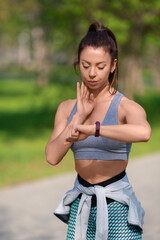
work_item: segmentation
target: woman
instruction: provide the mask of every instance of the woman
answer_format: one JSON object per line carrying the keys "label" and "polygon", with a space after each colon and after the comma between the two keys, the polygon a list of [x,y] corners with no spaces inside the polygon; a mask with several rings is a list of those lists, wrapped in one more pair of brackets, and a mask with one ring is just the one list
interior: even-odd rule
{"label": "woman", "polygon": [[67,239],[94,239],[98,240],[115,239],[142,239],[142,230],[144,211],[136,197],[128,180],[126,170],[130,150],[132,142],[146,142],[150,139],[151,133],[151,129],[149,124],[146,119],[146,114],[143,108],[135,102],[126,97],[117,90],[118,82],[118,51],[116,39],[112,31],[99,22],[96,22],[90,25],[88,32],[85,37],[80,41],[78,52],[78,60],[74,63],[79,67],[82,83],[77,83],[77,99],[70,99],[61,103],[58,108],[55,118],[54,130],[47,144],[45,151],[47,160],[50,164],[55,165],[61,161],[70,147],[74,154],[77,177],[73,189],[67,192],[54,212],[55,215],[68,224]]}

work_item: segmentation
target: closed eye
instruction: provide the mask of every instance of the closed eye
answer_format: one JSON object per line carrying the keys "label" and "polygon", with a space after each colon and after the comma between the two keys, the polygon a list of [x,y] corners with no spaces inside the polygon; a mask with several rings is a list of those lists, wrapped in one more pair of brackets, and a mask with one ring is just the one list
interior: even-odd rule
{"label": "closed eye", "polygon": [[83,67],[87,69],[89,66],[84,66],[83,64]]}
{"label": "closed eye", "polygon": [[[105,68],[103,67],[98,67],[98,69],[102,70],[103,69]],[[84,66],[84,65],[82,66],[86,69],[90,67],[88,66]]]}
{"label": "closed eye", "polygon": [[98,67],[98,69],[102,70],[103,69],[105,68],[103,67]]}

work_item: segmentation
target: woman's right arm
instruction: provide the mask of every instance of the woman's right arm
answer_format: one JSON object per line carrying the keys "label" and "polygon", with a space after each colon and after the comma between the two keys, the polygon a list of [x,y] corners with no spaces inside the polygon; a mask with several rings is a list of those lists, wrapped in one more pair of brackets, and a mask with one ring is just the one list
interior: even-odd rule
{"label": "woman's right arm", "polygon": [[68,116],[67,112],[69,112],[68,106],[70,105],[68,102],[72,100],[66,100],[60,104],[57,110],[55,117],[54,125],[54,129],[48,142],[45,149],[46,158],[47,162],[51,164],[51,165],[55,165],[59,163],[63,158],[68,151],[72,143],[65,144],[67,133],[68,132],[71,125],[74,124],[83,124],[83,123],[85,119],[77,113],[75,114],[69,124],[67,125]]}
{"label": "woman's right arm", "polygon": [[55,165],[59,163],[63,158],[69,149],[73,142],[69,142],[65,140],[71,137],[77,139],[78,139],[79,135],[79,132],[75,132],[74,128],[73,127],[72,128],[73,124],[79,125],[77,124],[83,124],[87,116],[93,111],[94,107],[94,98],[93,94],[89,92],[88,88],[85,86],[83,82],[82,83],[80,88],[80,82],[77,82],[77,111],[68,125],[67,124],[68,116],[68,112],[71,112],[70,104],[70,100],[65,101],[60,104],[57,110],[54,123],[54,129],[50,138],[46,146],[45,151],[47,161],[52,165]]}

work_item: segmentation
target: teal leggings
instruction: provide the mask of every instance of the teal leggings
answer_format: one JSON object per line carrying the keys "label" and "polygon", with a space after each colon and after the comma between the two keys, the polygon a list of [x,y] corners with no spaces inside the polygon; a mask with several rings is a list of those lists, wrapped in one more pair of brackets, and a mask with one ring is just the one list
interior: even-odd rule
{"label": "teal leggings", "polygon": [[[108,217],[109,223],[108,240],[142,240],[142,232],[141,228],[135,225],[133,225],[129,224],[127,220],[128,212],[128,206],[123,204],[116,201],[115,201],[108,204]],[[78,197],[71,205],[71,209],[68,226],[67,236],[67,240],[74,240],[75,231],[75,227],[76,217],[80,200]],[[96,205],[95,207],[91,207],[91,208],[88,225],[87,234],[87,240],[94,240],[95,238],[96,226]]]}

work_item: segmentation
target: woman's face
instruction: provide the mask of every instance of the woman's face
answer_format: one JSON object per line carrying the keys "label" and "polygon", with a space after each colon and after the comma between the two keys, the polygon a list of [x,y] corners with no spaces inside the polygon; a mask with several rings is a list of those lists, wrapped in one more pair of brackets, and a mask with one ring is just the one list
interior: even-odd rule
{"label": "woman's face", "polygon": [[103,49],[103,47],[94,48],[90,46],[86,46],[82,51],[80,57],[79,70],[80,68],[81,78],[82,80],[88,88],[93,89],[101,88],[106,86],[107,84],[108,86],[108,79],[110,72],[113,72],[116,66],[116,58],[112,65],[111,64],[111,58],[110,54]]}

